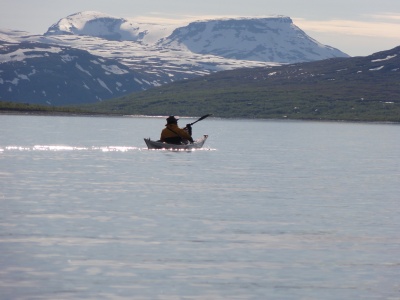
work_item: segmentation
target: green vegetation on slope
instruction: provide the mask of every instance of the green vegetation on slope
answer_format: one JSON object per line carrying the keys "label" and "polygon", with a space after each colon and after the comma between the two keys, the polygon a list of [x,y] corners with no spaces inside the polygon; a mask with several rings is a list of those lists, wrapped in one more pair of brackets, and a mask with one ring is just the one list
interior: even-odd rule
{"label": "green vegetation on slope", "polygon": [[64,107],[48,106],[23,103],[0,101],[0,113],[20,113],[43,114],[84,114],[91,113],[87,111],[80,108],[68,107]]}
{"label": "green vegetation on slope", "polygon": [[324,120],[375,121],[400,122],[400,71],[394,71],[398,65],[399,59],[394,60],[392,71],[390,65],[383,71],[371,71],[371,58],[352,58],[350,59],[333,59],[316,62],[266,68],[243,69],[221,72],[200,78],[176,82],[171,84],[97,104],[89,108],[99,112],[110,112],[124,114],[165,115],[180,115],[197,116],[211,112],[217,117],[263,118],[313,119]]}
{"label": "green vegetation on slope", "polygon": [[163,115],[198,116],[210,113],[217,117],[234,118],[258,118],[367,121],[400,122],[400,46],[391,50],[380,52],[367,57],[339,58],[313,62],[295,64],[277,67],[244,69],[220,72],[211,75],[189,80],[179,81],[160,87],[91,105],[83,105],[78,108],[38,106],[6,102],[0,102],[0,111],[15,111],[37,113],[57,113],[84,114],[91,113],[125,115]]}

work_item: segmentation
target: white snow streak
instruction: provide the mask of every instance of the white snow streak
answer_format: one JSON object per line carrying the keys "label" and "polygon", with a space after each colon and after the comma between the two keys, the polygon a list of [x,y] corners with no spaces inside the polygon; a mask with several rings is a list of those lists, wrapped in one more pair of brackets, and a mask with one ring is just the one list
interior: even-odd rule
{"label": "white snow streak", "polygon": [[104,82],[105,81],[100,80],[102,79],[97,78],[97,80],[102,87],[106,89],[112,94],[113,94],[113,93]]}
{"label": "white snow streak", "polygon": [[81,71],[87,74],[92,77],[91,73],[88,71],[87,71],[81,67],[78,63],[75,64],[76,68],[77,68]]}
{"label": "white snow streak", "polygon": [[385,58],[381,59],[371,60],[371,62],[377,62],[386,61],[396,57],[398,55],[396,54],[392,55],[389,55]]}
{"label": "white snow streak", "polygon": [[380,67],[369,69],[371,71],[378,71],[384,68],[384,66],[380,66]]}
{"label": "white snow streak", "polygon": [[100,66],[105,70],[116,75],[128,74],[127,73],[129,72],[120,68],[116,65],[111,65],[109,66],[105,65]]}

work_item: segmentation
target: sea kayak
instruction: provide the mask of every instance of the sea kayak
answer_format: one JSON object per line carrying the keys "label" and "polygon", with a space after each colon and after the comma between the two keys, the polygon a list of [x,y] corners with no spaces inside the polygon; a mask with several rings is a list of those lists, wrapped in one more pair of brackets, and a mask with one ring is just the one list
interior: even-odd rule
{"label": "sea kayak", "polygon": [[159,149],[180,150],[184,150],[197,149],[202,148],[205,142],[208,137],[208,135],[202,135],[204,136],[196,140],[192,143],[182,144],[170,144],[159,141],[155,141],[150,139],[151,138],[144,138],[144,140],[149,150],[150,149]]}

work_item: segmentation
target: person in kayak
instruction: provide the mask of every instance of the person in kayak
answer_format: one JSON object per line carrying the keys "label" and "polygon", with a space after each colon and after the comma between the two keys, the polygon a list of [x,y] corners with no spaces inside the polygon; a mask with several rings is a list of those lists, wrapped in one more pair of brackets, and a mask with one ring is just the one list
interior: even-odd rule
{"label": "person in kayak", "polygon": [[178,125],[178,120],[180,119],[176,119],[175,116],[170,116],[165,120],[167,121],[166,128],[163,129],[161,133],[160,141],[171,144],[177,144],[186,143],[184,142],[188,141],[193,144],[192,132],[191,124],[187,124],[185,128],[179,128]]}

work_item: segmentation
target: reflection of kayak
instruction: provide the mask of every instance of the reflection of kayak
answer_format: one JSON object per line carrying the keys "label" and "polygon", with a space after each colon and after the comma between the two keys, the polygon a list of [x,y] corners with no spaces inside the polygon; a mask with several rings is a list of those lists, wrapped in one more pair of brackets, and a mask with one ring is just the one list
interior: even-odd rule
{"label": "reflection of kayak", "polygon": [[145,141],[148,148],[149,149],[165,149],[180,150],[184,150],[197,149],[202,148],[203,145],[208,137],[208,135],[204,135],[204,136],[196,140],[192,143],[182,144],[170,144],[159,141],[154,141],[149,138],[147,140],[145,137],[144,141]]}

